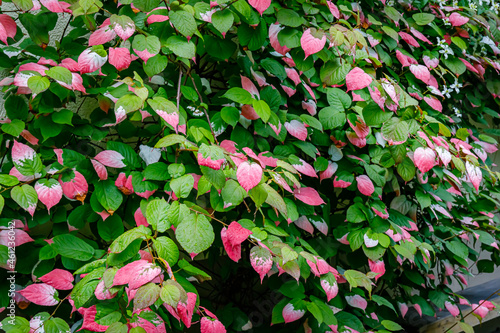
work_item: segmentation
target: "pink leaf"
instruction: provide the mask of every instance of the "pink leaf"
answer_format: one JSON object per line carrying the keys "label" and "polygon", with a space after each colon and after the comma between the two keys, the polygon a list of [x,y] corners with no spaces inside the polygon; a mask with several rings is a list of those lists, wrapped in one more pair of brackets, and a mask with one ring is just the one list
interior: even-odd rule
{"label": "pink leaf", "polygon": [[427,37],[417,30],[413,28],[410,29],[410,30],[413,35],[420,40],[425,42],[431,45],[432,45],[432,41],[431,43],[427,38]]}
{"label": "pink leaf", "polygon": [[335,176],[333,183],[333,186],[336,188],[345,188],[349,187],[352,183],[338,178],[338,176]]}
{"label": "pink leaf", "polygon": [[328,302],[332,299],[336,297],[338,293],[338,285],[336,281],[335,282],[333,276],[329,279],[324,277],[322,277],[320,283],[327,296],[327,300]]}
{"label": "pink leaf", "polygon": [[424,63],[429,69],[436,68],[439,64],[439,59],[437,58],[432,58],[432,59],[428,56],[424,56],[423,61],[424,59]]}
{"label": "pink leaf", "polygon": [[223,243],[224,248],[226,251],[230,259],[236,262],[238,262],[241,258],[241,245],[239,244],[234,244],[234,245],[230,242],[228,237],[227,234],[227,228],[223,227],[221,231],[221,239]]}
{"label": "pink leaf", "polygon": [[369,86],[372,81],[372,77],[364,72],[364,70],[358,67],[356,67],[350,71],[347,75],[346,77],[346,81],[347,91],[355,90],[359,90]]}
{"label": "pink leaf", "polygon": [[302,164],[293,164],[292,166],[298,171],[303,174],[313,178],[318,178],[318,177],[314,168],[308,163],[301,159],[299,159],[299,162]]}
{"label": "pink leaf", "polygon": [[59,290],[69,290],[73,289],[73,283],[74,279],[73,275],[69,272],[65,270],[61,269],[54,269],[54,270],[40,277],[40,281],[41,281]]}
{"label": "pink leaf", "polygon": [[50,11],[56,13],[62,13],[64,12],[69,13],[73,12],[69,9],[70,6],[71,5],[63,1],[53,0],[38,0]]}
{"label": "pink leaf", "polygon": [[109,48],[109,63],[115,67],[120,71],[129,67],[132,61],[129,49],[127,48],[122,48],[119,47],[115,48]]}
{"label": "pink leaf", "polygon": [[79,329],[84,330],[88,330],[94,332],[105,332],[109,326],[102,325],[98,323],[97,323],[95,319],[97,314],[97,310],[96,305],[92,305],[92,306],[88,308],[84,308],[82,307],[78,309],[78,311],[83,317],[83,323],[81,328]]}
{"label": "pink leaf", "polygon": [[302,141],[306,141],[308,134],[307,129],[303,123],[297,120],[293,120],[289,122],[285,122],[285,127],[290,134],[296,138]]}
{"label": "pink leaf", "polygon": [[281,45],[279,42],[278,37],[278,33],[285,27],[282,27],[278,24],[271,24],[269,28],[269,37],[271,46],[273,47],[275,51],[283,55],[286,55],[290,50],[291,49],[285,46],[287,45]]}
{"label": "pink leaf", "polygon": [[191,323],[194,310],[196,303],[197,296],[195,293],[189,292],[187,294],[187,303],[179,303],[177,306],[177,312],[179,316],[182,321],[186,326],[188,329],[191,325]]}
{"label": "pink leaf", "polygon": [[466,163],[466,169],[467,175],[470,181],[473,185],[477,192],[479,192],[479,186],[481,182],[482,178],[482,174],[481,170],[478,166],[474,166],[473,164],[468,161]]}
{"label": "pink leaf", "polygon": [[111,293],[109,289],[105,287],[105,285],[104,280],[101,280],[96,287],[94,294],[98,300],[105,300],[114,298],[116,296],[117,292],[113,294]]}
{"label": "pink leaf", "polygon": [[452,303],[448,301],[446,301],[445,304],[446,309],[448,310],[453,317],[455,317],[459,315],[460,311],[457,305]]}
{"label": "pink leaf", "polygon": [[300,216],[294,223],[297,227],[311,234],[315,233],[314,232],[314,228],[313,226],[307,218],[306,216]]}
{"label": "pink leaf", "polygon": [[106,180],[108,177],[108,175],[106,167],[101,163],[96,160],[92,159],[91,158],[91,162],[100,180]]}
{"label": "pink leaf", "polygon": [[50,208],[57,204],[62,199],[63,191],[61,186],[54,178],[49,180],[38,180],[34,187],[38,195],[39,200],[46,206],[50,213]]}
{"label": "pink leaf", "polygon": [[87,49],[81,53],[78,59],[78,64],[81,74],[91,73],[101,68],[106,62],[108,58],[107,55],[103,57],[98,54],[90,49]]}
{"label": "pink leaf", "polygon": [[17,30],[17,26],[13,18],[6,14],[0,14],[0,40],[7,45],[8,45],[7,40],[7,38],[14,38],[16,34]]}
{"label": "pink leaf", "polygon": [[244,76],[241,76],[241,82],[243,89],[244,89],[249,92],[252,96],[253,97],[257,96],[258,99],[260,96],[259,91],[253,82],[248,78]]}
{"label": "pink leaf", "polygon": [[75,170],[74,171],[74,178],[66,182],[62,182],[62,176],[59,177],[59,182],[62,187],[64,195],[69,199],[73,200],[75,199],[83,202],[85,198],[88,191],[88,184],[85,178],[82,174]]}
{"label": "pink leaf", "polygon": [[302,101],[302,108],[308,111],[309,114],[313,116],[316,115],[317,111],[317,107],[316,103],[312,100],[307,100],[309,101]]}
{"label": "pink leaf", "polygon": [[331,178],[338,168],[338,167],[337,163],[329,161],[328,164],[328,166],[326,170],[320,172],[319,176],[320,180],[320,182],[324,179]]}
{"label": "pink leaf", "polygon": [[121,172],[118,176],[115,182],[115,185],[123,194],[128,195],[134,193],[134,191],[132,183],[132,174],[127,177],[125,173]]}
{"label": "pink leaf", "polygon": [[399,32],[399,34],[404,41],[410,45],[416,47],[420,47],[419,43],[416,41],[414,37],[407,33],[403,32]]}
{"label": "pink leaf", "polygon": [[201,327],[200,329],[201,333],[226,333],[226,329],[222,323],[218,320],[217,319],[213,320],[209,318],[205,317],[204,316],[201,320]]}
{"label": "pink leaf", "polygon": [[469,18],[464,16],[463,16],[457,12],[453,12],[449,17],[449,21],[452,25],[453,26],[460,26],[466,24],[469,20]]}
{"label": "pink leaf", "polygon": [[100,45],[104,44],[112,40],[116,37],[116,34],[114,30],[108,25],[98,29],[91,34],[89,38],[88,44],[89,46]]}
{"label": "pink leaf", "polygon": [[365,310],[367,306],[367,302],[364,298],[359,295],[355,295],[353,296],[346,296],[345,298],[347,302],[350,306],[364,310]]}
{"label": "pink leaf", "polygon": [[293,81],[296,86],[300,84],[302,82],[299,74],[295,69],[286,67],[285,70],[288,78]]}
{"label": "pink leaf", "polygon": [[265,248],[258,246],[254,246],[251,250],[250,254],[250,258],[251,264],[254,269],[259,275],[261,279],[261,284],[264,277],[271,269],[273,264],[272,257],[271,253]]}
{"label": "pink leaf", "polygon": [[427,172],[434,167],[435,163],[436,155],[434,151],[432,150],[433,149],[420,147],[415,150],[413,158],[414,160],[415,166],[423,173]]}
{"label": "pink leaf", "polygon": [[198,164],[201,166],[206,166],[212,169],[216,170],[220,170],[221,167],[225,160],[225,159],[212,160],[211,156],[209,156],[206,158],[203,157],[203,154],[199,153],[197,155]]}
{"label": "pink leaf", "polygon": [[297,320],[303,317],[305,313],[305,310],[300,309],[296,310],[292,304],[290,303],[289,303],[283,308],[282,313],[285,323],[289,323]]}
{"label": "pink leaf", "polygon": [[58,294],[57,290],[53,287],[47,284],[43,283],[33,284],[28,286],[24,289],[18,292],[23,296],[31,302],[43,306],[53,306],[59,303],[58,297],[57,299]]}
{"label": "pink leaf", "polygon": [[373,194],[374,190],[374,186],[370,178],[366,175],[363,175],[356,177],[357,185],[359,191],[363,194],[367,196],[371,196]]}
{"label": "pink leaf", "polygon": [[131,289],[136,289],[152,280],[161,273],[161,268],[151,263],[146,260],[138,260],[128,264],[117,271],[114,277],[113,286],[119,285],[128,284]]}
{"label": "pink leaf", "polygon": [[355,132],[347,132],[346,135],[350,143],[359,148],[362,148],[366,146],[366,138],[359,138]]}
{"label": "pink leaf", "polygon": [[248,2],[252,7],[258,11],[261,16],[262,16],[263,12],[269,7],[272,1],[273,0],[248,0]]}
{"label": "pink leaf", "polygon": [[14,145],[13,145],[11,154],[13,163],[19,165],[23,165],[23,162],[29,160],[29,161],[33,161],[34,160],[36,156],[36,152],[30,147],[24,144],[20,143],[15,140],[14,141]]}
{"label": "pink leaf", "polygon": [[262,178],[263,172],[262,168],[259,164],[255,163],[243,162],[238,166],[237,173],[237,179],[240,184],[247,192],[259,184]]}
{"label": "pink leaf", "polygon": [[408,308],[407,304],[398,302],[398,306],[400,310],[402,318],[404,318],[408,310]]}
{"label": "pink leaf", "polygon": [[35,241],[24,231],[19,229],[14,229],[13,231],[7,230],[0,230],[0,245],[7,246],[11,246],[13,240],[10,238],[14,237],[14,247],[17,247],[26,243]]}
{"label": "pink leaf", "polygon": [[424,99],[425,102],[435,110],[439,112],[442,112],[442,105],[440,101],[436,98],[432,96],[429,97],[425,96]]}
{"label": "pink leaf", "polygon": [[227,232],[227,236],[229,241],[232,245],[235,245],[243,243],[248,237],[253,232],[241,226],[238,222],[234,221],[228,226]]}
{"label": "pink leaf", "polygon": [[341,18],[340,17],[340,13],[338,8],[335,4],[328,0],[327,3],[327,4],[332,15],[337,19]]}
{"label": "pink leaf", "polygon": [[474,73],[479,75],[479,71],[469,62],[467,60],[460,58],[459,58],[465,65],[467,69]]}
{"label": "pink leaf", "polygon": [[416,78],[420,79],[422,81],[427,84],[429,82],[430,78],[430,73],[427,67],[422,65],[411,65],[410,67],[410,71],[414,74]]}
{"label": "pink leaf", "polygon": [[308,28],[303,34],[300,41],[302,49],[303,49],[305,54],[305,58],[322,50],[325,45],[326,41],[326,35],[321,30],[321,32],[313,28]]}
{"label": "pink leaf", "polygon": [[111,150],[104,150],[95,156],[95,160],[99,161],[101,163],[106,166],[116,168],[122,168],[126,166],[122,161],[124,158],[119,152]]}
{"label": "pink leaf", "polygon": [[73,72],[80,71],[78,63],[74,60],[70,58],[65,58],[60,62],[59,66],[66,68]]}
{"label": "pink leaf", "polygon": [[371,272],[378,273],[380,273],[375,276],[376,281],[385,274],[385,265],[383,260],[372,261],[371,259],[368,259],[369,267]]}
{"label": "pink leaf", "polygon": [[124,27],[120,24],[116,23],[113,28],[116,34],[125,41],[126,40],[134,34],[135,30],[136,30],[135,25],[133,22],[126,22],[126,26]]}
{"label": "pink leaf", "polygon": [[176,112],[171,112],[171,113],[161,110],[155,110],[158,115],[163,119],[171,126],[173,127],[174,131],[178,132],[179,116],[180,115]]}
{"label": "pink leaf", "polygon": [[317,206],[325,203],[316,190],[310,187],[300,187],[302,188],[295,189],[294,194],[295,198],[309,205],[313,206]]}
{"label": "pink leaf", "polygon": [[350,126],[355,132],[360,139],[364,139],[370,132],[370,127],[366,125],[366,124],[362,118],[358,117],[355,123],[356,124],[352,124],[350,120],[348,118],[348,122]]}
{"label": "pink leaf", "polygon": [[320,217],[316,215],[309,217],[309,221],[322,233],[325,235],[329,234],[328,233],[328,224]]}
{"label": "pink leaf", "polygon": [[162,22],[169,20],[169,16],[165,15],[153,14],[154,15],[150,15],[147,19],[147,24],[149,25],[153,23]]}

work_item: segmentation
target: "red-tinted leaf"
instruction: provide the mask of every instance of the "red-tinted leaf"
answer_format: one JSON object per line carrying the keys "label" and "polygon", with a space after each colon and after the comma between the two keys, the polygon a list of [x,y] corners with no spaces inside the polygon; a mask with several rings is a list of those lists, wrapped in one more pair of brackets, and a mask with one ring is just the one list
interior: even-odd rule
{"label": "red-tinted leaf", "polygon": [[57,305],[59,301],[57,297],[58,293],[56,289],[48,284],[42,283],[33,284],[28,286],[24,289],[18,292],[23,296],[31,302],[43,306],[52,306]]}
{"label": "red-tinted leaf", "polygon": [[209,318],[205,317],[204,316],[201,320],[201,327],[200,329],[201,333],[226,333],[226,329],[222,323],[218,320],[217,319],[213,320]]}
{"label": "red-tinted leaf", "polygon": [[78,59],[78,63],[79,69],[81,74],[91,73],[101,68],[106,62],[108,58],[107,56],[102,57],[98,54],[90,49],[87,49],[81,53]]}
{"label": "red-tinted leaf", "polygon": [[109,48],[109,63],[115,67],[120,71],[126,69],[130,66],[132,60],[131,57],[130,52],[128,48],[124,48],[119,47],[115,48]]}
{"label": "red-tinted leaf", "polygon": [[13,229],[12,231],[8,230],[0,230],[0,245],[7,246],[11,246],[13,241],[10,237],[14,237],[14,247],[15,247],[19,246],[28,242],[32,242],[34,241],[25,231],[17,229]]}
{"label": "red-tinted leaf", "polygon": [[285,122],[285,127],[290,134],[296,138],[302,141],[306,141],[308,134],[307,129],[303,123],[297,120],[293,120],[289,122]]}
{"label": "red-tinted leaf", "polygon": [[347,75],[346,78],[346,82],[347,90],[349,91],[362,89],[368,86],[369,86],[372,81],[373,80],[371,76],[365,73],[362,68],[356,67],[350,71]]}
{"label": "red-tinted leaf", "polygon": [[40,276],[40,281],[41,281],[59,290],[69,290],[73,289],[73,284],[74,278],[72,274],[68,271],[61,269],[55,269],[48,273],[41,277]]}
{"label": "red-tinted leaf", "polygon": [[270,6],[272,0],[248,0],[248,2],[252,7],[258,11],[260,15]]}
{"label": "red-tinted leaf", "polygon": [[56,180],[51,179],[47,180],[38,180],[34,187],[37,193],[39,200],[45,205],[50,213],[50,208],[57,204],[62,199],[63,191],[61,186]]}
{"label": "red-tinted leaf", "polygon": [[255,163],[243,162],[238,166],[237,173],[237,178],[239,183],[247,192],[259,184],[262,178],[263,172],[262,168],[259,164]]}
{"label": "red-tinted leaf", "polygon": [[364,298],[359,295],[355,295],[353,296],[347,296],[345,297],[347,302],[350,306],[364,310],[365,310],[367,306],[367,302]]}
{"label": "red-tinted leaf", "polygon": [[136,289],[152,280],[161,273],[161,268],[145,260],[139,260],[128,264],[117,271],[114,277],[113,285],[119,285],[128,284],[131,289]]}
{"label": "red-tinted leaf", "polygon": [[282,313],[282,315],[284,319],[285,323],[289,323],[298,320],[304,316],[305,312],[305,310],[299,309],[295,309],[293,305],[289,303],[283,308]]}
{"label": "red-tinted leaf", "polygon": [[359,191],[363,194],[367,196],[371,196],[372,195],[374,191],[374,187],[373,183],[370,178],[366,175],[362,175],[357,177],[356,176],[357,186]]}
{"label": "red-tinted leaf", "polygon": [[118,152],[113,150],[104,150],[95,156],[95,160],[99,161],[101,163],[106,166],[116,168],[122,168],[126,166],[123,162],[124,157]]}
{"label": "red-tinted leaf", "polygon": [[301,42],[301,46],[305,54],[305,58],[322,50],[326,43],[326,35],[322,32],[320,32],[313,28],[308,28],[303,34],[300,41]]}
{"label": "red-tinted leaf", "polygon": [[461,15],[461,14],[457,12],[453,12],[449,17],[449,21],[452,25],[453,26],[460,26],[466,24],[469,20],[469,18]]}
{"label": "red-tinted leaf", "polygon": [[17,30],[17,26],[13,18],[6,14],[0,14],[0,40],[7,45],[7,38],[14,38],[16,34]]}
{"label": "red-tinted leaf", "polygon": [[427,172],[434,167],[435,163],[436,155],[434,151],[432,150],[433,149],[420,147],[415,150],[414,155],[413,157],[415,166],[423,173]]}
{"label": "red-tinted leaf", "polygon": [[263,279],[267,273],[271,270],[273,264],[272,257],[271,253],[266,249],[262,247],[258,246],[254,246],[250,253],[250,258],[251,264],[254,269],[259,275],[262,283]]}
{"label": "red-tinted leaf", "polygon": [[300,187],[302,188],[295,189],[294,194],[295,198],[309,205],[316,206],[320,205],[325,203],[321,198],[316,190],[310,187]]}

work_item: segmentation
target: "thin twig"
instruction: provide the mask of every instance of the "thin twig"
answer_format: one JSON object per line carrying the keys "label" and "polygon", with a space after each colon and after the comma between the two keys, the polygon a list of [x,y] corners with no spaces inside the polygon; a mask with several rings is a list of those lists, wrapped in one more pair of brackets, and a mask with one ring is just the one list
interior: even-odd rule
{"label": "thin twig", "polygon": [[[216,143],[218,144],[218,141],[214,130],[207,110],[204,107],[203,110],[206,116],[210,129]],[[197,93],[201,103],[203,103],[203,100],[201,94],[198,89],[196,85],[195,81],[191,74],[189,72],[189,77],[191,78],[194,88]]]}
{"label": "thin twig", "polygon": [[70,15],[67,23],[63,31],[59,41],[59,45],[61,43],[63,38],[64,38],[66,31],[71,21],[71,15]]}

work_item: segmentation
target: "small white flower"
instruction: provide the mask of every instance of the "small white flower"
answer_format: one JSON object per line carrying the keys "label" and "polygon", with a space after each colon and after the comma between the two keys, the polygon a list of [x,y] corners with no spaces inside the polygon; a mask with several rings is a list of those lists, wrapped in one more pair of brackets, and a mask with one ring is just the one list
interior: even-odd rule
{"label": "small white flower", "polygon": [[447,97],[447,98],[451,98],[451,94],[449,93],[453,91],[448,88],[446,87],[448,86],[444,86],[443,89],[443,91],[441,91],[441,94]]}
{"label": "small white flower", "polygon": [[477,5],[475,3],[471,2],[469,2],[469,8],[472,10],[477,11]]}
{"label": "small white flower", "polygon": [[204,115],[204,112],[199,110],[200,109],[195,109],[193,112],[193,116],[200,117]]}
{"label": "small white flower", "polygon": [[444,25],[447,26],[451,26],[451,23],[450,23],[448,18],[444,18],[443,21]]}
{"label": "small white flower", "polygon": [[453,90],[455,90],[456,93],[459,93],[460,91],[460,87],[461,89],[463,85],[459,83],[457,79],[455,79],[455,83],[453,83],[450,87],[450,91]]}

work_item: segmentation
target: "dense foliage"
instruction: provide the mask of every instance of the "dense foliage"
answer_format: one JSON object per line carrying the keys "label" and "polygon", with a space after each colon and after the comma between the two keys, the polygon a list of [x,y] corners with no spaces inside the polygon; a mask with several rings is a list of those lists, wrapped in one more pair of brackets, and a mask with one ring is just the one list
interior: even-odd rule
{"label": "dense foliage", "polygon": [[[489,273],[500,263],[497,208],[500,198],[497,184],[500,174],[492,171],[490,154],[495,152],[499,112],[500,82],[498,2],[489,0],[421,1],[229,0],[206,1],[134,0],[105,1],[5,0],[2,6],[12,9],[0,14],[0,66],[11,73],[1,81],[7,118],[1,120],[0,255],[2,281],[14,275],[16,292],[9,293],[10,284],[1,283],[1,305],[9,315],[10,298],[16,303],[16,319],[6,318],[1,327],[8,332],[53,332],[76,330],[102,332],[149,332],[184,331],[190,327],[205,333],[246,331],[321,332],[399,331],[409,306],[430,317],[441,307],[462,318],[472,310],[480,319],[496,307],[488,301],[471,305],[447,287],[455,278],[462,284],[472,268]],[[58,40],[52,40],[50,32],[60,20],[65,28]],[[478,249],[491,253],[491,260],[478,260]]]}

